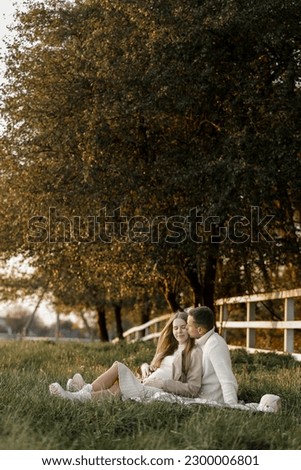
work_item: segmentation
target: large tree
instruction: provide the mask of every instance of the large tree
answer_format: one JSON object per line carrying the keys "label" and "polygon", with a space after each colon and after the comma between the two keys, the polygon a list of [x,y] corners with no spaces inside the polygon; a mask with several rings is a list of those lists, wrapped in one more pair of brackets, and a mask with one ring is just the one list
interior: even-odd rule
{"label": "large tree", "polygon": [[[213,306],[215,297],[273,285],[272,273],[282,264],[292,263],[300,271],[300,249],[294,219],[301,202],[298,187],[300,179],[300,36],[298,20],[298,1],[264,1],[153,1],[142,3],[138,0],[80,1],[47,0],[44,5],[29,3],[28,12],[19,15],[16,30],[18,34],[8,51],[4,111],[7,123],[5,175],[9,183],[7,202],[18,209],[12,222],[6,209],[2,209],[9,226],[16,225],[11,247],[29,252],[41,264],[55,256],[62,272],[66,263],[74,275],[73,266],[81,259],[83,284],[105,293],[109,280],[121,292],[133,282],[143,285],[157,283],[173,310],[179,307],[181,290],[187,292],[188,301]],[[88,238],[78,231],[78,216],[91,222]],[[30,240],[23,224],[30,223]],[[87,242],[95,245],[87,251]]]}

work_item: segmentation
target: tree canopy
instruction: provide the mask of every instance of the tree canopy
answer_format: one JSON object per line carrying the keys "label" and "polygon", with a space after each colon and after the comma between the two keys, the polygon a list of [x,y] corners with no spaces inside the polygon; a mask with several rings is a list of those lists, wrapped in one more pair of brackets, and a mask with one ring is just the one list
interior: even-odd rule
{"label": "tree canopy", "polygon": [[300,244],[297,224],[300,211],[300,67],[301,35],[299,25],[300,2],[293,0],[242,1],[154,0],[143,2],[136,0],[46,0],[42,3],[29,1],[27,11],[17,14],[14,40],[8,49],[6,81],[2,111],[6,124],[1,146],[2,206],[1,248],[7,257],[19,251],[31,257],[49,281],[50,288],[67,302],[84,303],[101,311],[108,298],[117,305],[139,291],[150,294],[158,288],[173,311],[180,306],[179,294],[183,292],[188,303],[214,305],[214,298],[294,283],[292,275],[286,281],[274,276],[281,265],[291,273],[300,274]]}

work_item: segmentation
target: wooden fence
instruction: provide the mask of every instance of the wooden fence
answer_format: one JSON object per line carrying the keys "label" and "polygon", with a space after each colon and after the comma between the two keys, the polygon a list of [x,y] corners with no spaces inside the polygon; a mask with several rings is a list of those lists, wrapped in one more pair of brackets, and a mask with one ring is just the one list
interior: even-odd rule
{"label": "wooden fence", "polygon": [[[246,339],[245,348],[250,352],[259,351],[256,348],[256,331],[266,329],[283,330],[283,350],[274,352],[292,354],[296,359],[301,360],[301,354],[294,353],[294,343],[295,331],[301,328],[301,321],[295,319],[296,314],[295,309],[295,299],[301,298],[301,289],[288,290],[268,293],[262,293],[237,297],[218,299],[215,303],[219,310],[219,320],[217,324],[220,333],[227,341],[227,330],[232,329],[244,329],[246,332]],[[256,309],[261,305],[268,305],[280,319],[282,315],[284,319],[263,321],[256,319]],[[229,307],[234,305],[245,308],[245,320],[233,320],[229,314]],[[281,309],[279,306],[274,307],[275,301],[279,301],[283,304]]]}
{"label": "wooden fence", "polygon": [[[296,314],[295,309],[295,300],[301,297],[301,289],[295,289],[268,293],[261,293],[237,297],[225,298],[216,300],[215,304],[219,311],[219,319],[216,323],[220,333],[227,341],[227,330],[240,329],[245,330],[246,340],[244,348],[251,352],[259,351],[272,352],[269,350],[256,348],[256,331],[266,329],[283,330],[283,349],[280,351],[272,351],[279,353],[288,353],[295,357],[297,360],[301,360],[301,354],[294,352],[294,346],[295,330],[301,330],[301,321],[295,319]],[[170,313],[156,318],[144,324],[126,331],[124,335],[127,341],[148,340],[153,339],[158,337],[162,328],[162,324],[170,317]],[[271,308],[280,320],[260,320],[256,319],[258,306],[267,305]],[[231,318],[231,309],[233,312],[233,306],[238,306],[241,315],[245,316],[245,320]],[[279,301],[284,304],[281,308],[274,306],[275,301]],[[239,347],[229,344],[230,349]]]}
{"label": "wooden fence", "polygon": [[126,340],[130,342],[141,340],[145,341],[157,338],[160,334],[160,332],[166,321],[170,318],[171,314],[167,314],[157,317],[139,326],[130,329],[126,331],[123,335]]}

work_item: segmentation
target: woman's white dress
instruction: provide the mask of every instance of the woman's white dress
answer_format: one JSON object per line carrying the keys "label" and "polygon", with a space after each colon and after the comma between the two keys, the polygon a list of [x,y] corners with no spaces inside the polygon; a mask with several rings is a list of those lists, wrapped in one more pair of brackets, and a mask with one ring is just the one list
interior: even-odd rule
{"label": "woman's white dress", "polygon": [[[121,363],[117,361],[118,369],[119,385],[123,399],[138,399],[149,398],[157,392],[161,390],[155,387],[148,386],[139,380],[132,372],[128,367]],[[174,358],[174,355],[166,356],[162,361],[160,367],[151,374],[146,381],[146,383],[148,379],[172,379],[172,366]]]}

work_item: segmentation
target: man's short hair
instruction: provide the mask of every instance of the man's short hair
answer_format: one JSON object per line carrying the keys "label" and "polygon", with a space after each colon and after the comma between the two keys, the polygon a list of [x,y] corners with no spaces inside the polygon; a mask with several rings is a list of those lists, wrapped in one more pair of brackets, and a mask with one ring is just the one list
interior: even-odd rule
{"label": "man's short hair", "polygon": [[190,309],[189,310],[188,314],[192,316],[195,323],[198,327],[202,327],[206,329],[207,331],[212,329],[214,326],[214,314],[212,310],[208,307],[204,306],[200,306],[202,307],[198,307]]}

